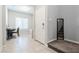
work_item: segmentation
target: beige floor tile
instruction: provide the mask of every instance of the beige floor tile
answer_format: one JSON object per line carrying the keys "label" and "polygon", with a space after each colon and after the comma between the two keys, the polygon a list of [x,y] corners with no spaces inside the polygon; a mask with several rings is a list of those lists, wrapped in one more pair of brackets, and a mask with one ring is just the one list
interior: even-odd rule
{"label": "beige floor tile", "polygon": [[43,45],[37,41],[35,41],[35,40],[31,38],[31,34],[26,34],[22,33],[19,37],[14,38],[10,40],[7,40],[4,45],[3,49],[3,53],[56,53],[56,51],[52,50],[49,48]]}

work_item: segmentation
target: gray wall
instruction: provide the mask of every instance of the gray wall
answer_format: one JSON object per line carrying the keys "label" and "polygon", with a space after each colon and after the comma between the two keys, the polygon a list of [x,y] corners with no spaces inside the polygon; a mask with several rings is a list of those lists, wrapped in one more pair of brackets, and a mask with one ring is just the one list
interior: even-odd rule
{"label": "gray wall", "polygon": [[73,6],[75,5],[71,6],[73,5],[69,6],[68,5],[66,6],[59,6],[60,14],[59,12],[59,17],[63,17],[64,19],[64,26],[65,30],[64,28],[65,33],[64,31],[65,38],[70,40],[79,41],[79,6]]}
{"label": "gray wall", "polygon": [[56,26],[57,28],[56,24],[56,20],[59,16],[60,17],[64,18],[64,33],[65,39],[71,40],[79,42],[79,6],[78,5],[76,6],[72,5],[74,6],[70,5],[61,5],[53,6],[55,5],[51,6],[48,6],[48,37],[49,41],[55,39],[56,39]]}
{"label": "gray wall", "polygon": [[3,38],[3,45],[5,43],[6,39],[6,9],[4,5],[2,8],[3,9],[2,14],[2,26]]}
{"label": "gray wall", "polygon": [[0,53],[2,50],[3,44],[2,46],[3,42],[3,35],[2,28],[3,30],[2,25],[2,10],[3,6],[1,4],[0,7]]}
{"label": "gray wall", "polygon": [[47,29],[48,37],[48,41],[50,41],[54,39],[56,39],[56,28],[57,24],[56,26],[56,20],[58,16],[58,6],[54,5],[50,5],[50,7],[49,5],[47,9],[48,9],[47,13],[48,11],[47,15],[48,13],[47,21],[48,25],[47,23],[47,27],[48,31]]}

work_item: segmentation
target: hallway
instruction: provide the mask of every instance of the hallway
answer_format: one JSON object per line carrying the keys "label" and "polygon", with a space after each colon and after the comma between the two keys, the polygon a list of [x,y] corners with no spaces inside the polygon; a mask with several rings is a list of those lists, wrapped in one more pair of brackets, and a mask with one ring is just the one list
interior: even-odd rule
{"label": "hallway", "polygon": [[32,38],[31,33],[27,33],[23,32],[23,34],[22,32],[20,36],[7,41],[6,42],[4,45],[3,49],[3,53],[50,53],[54,52],[56,51],[52,50],[49,48],[41,44],[37,41],[35,41],[35,40],[31,38],[31,36]]}

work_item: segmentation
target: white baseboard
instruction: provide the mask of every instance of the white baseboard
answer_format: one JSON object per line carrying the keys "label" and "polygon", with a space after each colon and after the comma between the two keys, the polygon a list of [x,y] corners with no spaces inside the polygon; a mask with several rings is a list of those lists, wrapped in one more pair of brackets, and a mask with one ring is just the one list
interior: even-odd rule
{"label": "white baseboard", "polygon": [[46,43],[48,43],[53,41],[57,39],[51,39],[51,40]]}
{"label": "white baseboard", "polygon": [[65,39],[65,40],[75,43],[79,44],[79,41],[69,40],[71,39]]}
{"label": "white baseboard", "polygon": [[[63,39],[71,42],[73,42],[79,44],[79,41],[76,41],[68,39]],[[46,43],[48,43],[53,41],[57,39],[51,39],[51,40]]]}

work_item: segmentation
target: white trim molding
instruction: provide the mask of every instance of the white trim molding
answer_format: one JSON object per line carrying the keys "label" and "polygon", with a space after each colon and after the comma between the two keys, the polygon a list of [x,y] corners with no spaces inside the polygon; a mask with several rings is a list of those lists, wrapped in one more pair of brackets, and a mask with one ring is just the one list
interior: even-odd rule
{"label": "white trim molding", "polygon": [[71,39],[65,39],[65,40],[75,43],[79,44],[79,41],[69,40]]}

